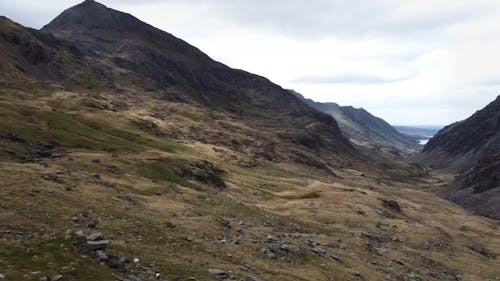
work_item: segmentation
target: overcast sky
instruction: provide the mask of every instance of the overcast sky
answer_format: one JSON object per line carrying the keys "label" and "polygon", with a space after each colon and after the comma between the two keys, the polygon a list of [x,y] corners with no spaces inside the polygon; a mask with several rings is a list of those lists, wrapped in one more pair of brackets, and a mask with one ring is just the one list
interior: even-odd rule
{"label": "overcast sky", "polygon": [[[312,0],[308,1],[284,0],[216,0],[212,1],[196,0],[101,0],[105,5],[134,15],[140,19],[177,36],[198,47],[213,58],[235,68],[239,68],[267,77],[283,87],[293,89],[314,100],[362,107],[393,124],[442,125],[464,119],[493,100],[500,92],[500,1],[422,0],[407,1],[387,0]],[[0,0],[0,13],[24,25],[40,28],[65,9],[82,1]]]}

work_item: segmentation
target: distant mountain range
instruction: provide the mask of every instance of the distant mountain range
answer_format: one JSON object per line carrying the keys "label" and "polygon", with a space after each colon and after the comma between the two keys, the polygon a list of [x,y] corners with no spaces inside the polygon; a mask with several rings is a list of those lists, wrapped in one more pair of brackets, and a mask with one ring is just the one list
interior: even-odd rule
{"label": "distant mountain range", "polygon": [[500,219],[500,95],[494,101],[465,120],[450,125],[444,128],[425,145],[421,157],[424,164],[439,168],[455,169],[461,171],[453,187],[446,192],[446,197],[464,206],[472,209],[483,215]]}
{"label": "distant mountain range", "polygon": [[341,106],[335,103],[322,103],[307,99],[297,92],[290,90],[291,93],[300,98],[307,104],[320,111],[328,114],[335,118],[341,131],[354,143],[360,146],[368,149],[396,155],[403,154],[411,154],[418,151],[418,138],[413,137],[397,131],[397,130],[384,120],[371,114],[363,108],[355,108],[351,106]]}
{"label": "distant mountain range", "polygon": [[422,140],[430,139],[432,137],[443,127],[441,126],[411,126],[393,125],[393,127],[401,133],[412,137],[417,141]]}

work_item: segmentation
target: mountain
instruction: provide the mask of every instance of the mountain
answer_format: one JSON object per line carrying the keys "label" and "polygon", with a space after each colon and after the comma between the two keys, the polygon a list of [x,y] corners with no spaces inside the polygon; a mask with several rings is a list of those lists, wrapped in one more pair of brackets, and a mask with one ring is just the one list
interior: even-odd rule
{"label": "mountain", "polygon": [[292,91],[290,92],[302,99],[308,105],[320,111],[328,114],[335,118],[341,131],[345,135],[354,143],[363,147],[378,151],[387,152],[394,155],[414,153],[418,151],[417,142],[414,138],[399,132],[384,120],[371,114],[363,108],[355,108],[351,106],[340,106],[335,103],[322,103],[316,102],[310,99],[306,99],[298,93]]}
{"label": "mountain", "polygon": [[438,168],[446,168],[455,169],[461,172],[452,188],[446,193],[446,197],[464,206],[472,209],[483,215],[500,219],[500,95],[494,101],[465,120],[449,125],[438,132],[425,146],[422,152],[422,161],[431,166]]}
{"label": "mountain", "polygon": [[473,215],[436,195],[433,191],[450,181],[439,173],[428,173],[405,158],[392,157],[368,158],[362,146],[351,144],[343,135],[332,117],[313,108],[265,78],[215,62],[196,48],[127,14],[116,11],[92,1],[86,1],[65,11],[40,31],[24,27],[3,17],[0,23],[0,279],[10,280],[123,281],[152,280],[269,280],[284,281],[307,280],[495,280],[500,274],[496,258],[500,251],[500,237],[493,232],[498,226],[491,220]]}
{"label": "mountain", "polygon": [[[131,15],[110,9],[99,3],[89,0],[68,9],[39,31],[24,28],[3,18],[1,36],[4,45],[10,53],[3,58],[11,71],[8,77],[23,77],[36,80],[56,82],[69,89],[91,88],[96,91],[136,92],[140,95],[155,95],[164,100],[188,104],[219,112],[225,116],[245,123],[247,127],[241,128],[243,139],[231,140],[221,127],[219,132],[202,127],[189,131],[192,138],[225,144],[245,150],[252,150],[256,160],[290,159],[324,168],[339,165],[347,159],[359,159],[356,151],[341,133],[332,117],[312,109],[280,87],[267,79],[241,70],[232,69],[213,60],[196,48],[170,34],[142,22]],[[258,129],[265,124],[266,130]],[[250,142],[255,146],[249,147]]]}

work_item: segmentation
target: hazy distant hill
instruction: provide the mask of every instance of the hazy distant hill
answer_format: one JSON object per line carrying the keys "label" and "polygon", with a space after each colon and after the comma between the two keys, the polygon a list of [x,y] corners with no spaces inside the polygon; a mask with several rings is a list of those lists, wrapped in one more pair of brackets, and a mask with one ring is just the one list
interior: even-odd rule
{"label": "hazy distant hill", "polygon": [[355,108],[351,106],[341,106],[335,103],[323,103],[315,102],[310,99],[306,99],[298,93],[290,91],[295,95],[303,99],[310,106],[320,111],[328,114],[334,117],[343,133],[347,136],[355,143],[364,147],[394,154],[404,153],[403,154],[416,152],[418,140],[415,138],[399,132],[384,120],[371,114],[363,108]]}
{"label": "hazy distant hill", "polygon": [[412,137],[416,140],[420,140],[429,139],[437,133],[442,127],[440,126],[409,126],[393,125],[393,127],[401,133]]}

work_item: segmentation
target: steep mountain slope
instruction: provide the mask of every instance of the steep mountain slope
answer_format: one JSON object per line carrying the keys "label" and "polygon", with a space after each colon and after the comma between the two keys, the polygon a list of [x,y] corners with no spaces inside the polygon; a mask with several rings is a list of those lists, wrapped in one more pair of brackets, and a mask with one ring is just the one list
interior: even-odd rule
{"label": "steep mountain slope", "polygon": [[483,215],[500,218],[500,96],[490,104],[467,119],[453,124],[444,128],[426,144],[422,152],[422,157],[426,164],[441,168],[453,168],[462,171],[453,188],[447,192],[446,196],[456,202],[467,207],[477,211]]}
{"label": "steep mountain slope", "polygon": [[[26,28],[17,24],[0,15],[0,70],[0,78],[2,82],[24,82],[31,78],[35,78],[39,80],[54,80],[63,81],[68,80],[71,74],[82,70],[86,66],[87,62],[77,48],[72,44],[68,42],[59,40],[50,34],[42,33],[36,30]],[[73,64],[74,60],[78,60],[78,64]]]}
{"label": "steep mountain slope", "polygon": [[[154,95],[164,100],[178,102],[219,112],[224,118],[238,120],[246,123],[246,128],[240,128],[242,138],[233,140],[222,131],[230,125],[221,120],[221,131],[208,130],[204,127],[190,130],[190,138],[217,143],[222,143],[245,150],[253,150],[255,160],[290,159],[325,169],[359,159],[355,150],[341,133],[334,119],[307,106],[277,85],[262,77],[239,70],[232,69],[211,59],[196,48],[177,38],[142,22],[130,15],[110,9],[94,1],[86,1],[65,11],[40,31],[24,29],[13,23],[3,25],[2,33],[5,39],[14,34],[24,40],[7,40],[5,46],[13,55],[6,57],[14,72],[9,77],[21,72],[31,79],[57,82],[70,89],[84,88],[99,91],[134,92],[139,95]],[[27,42],[33,42],[35,55],[22,55]],[[167,121],[157,117],[149,119],[160,127]],[[30,70],[24,71],[16,69],[17,65]]]}
{"label": "steep mountain slope", "polygon": [[340,106],[335,103],[321,103],[306,99],[298,93],[290,91],[303,100],[312,107],[320,111],[328,114],[335,118],[342,133],[349,137],[351,141],[361,146],[398,155],[401,153],[406,154],[418,152],[417,141],[413,138],[399,132],[384,120],[371,114],[363,108],[357,109],[351,106]]}

